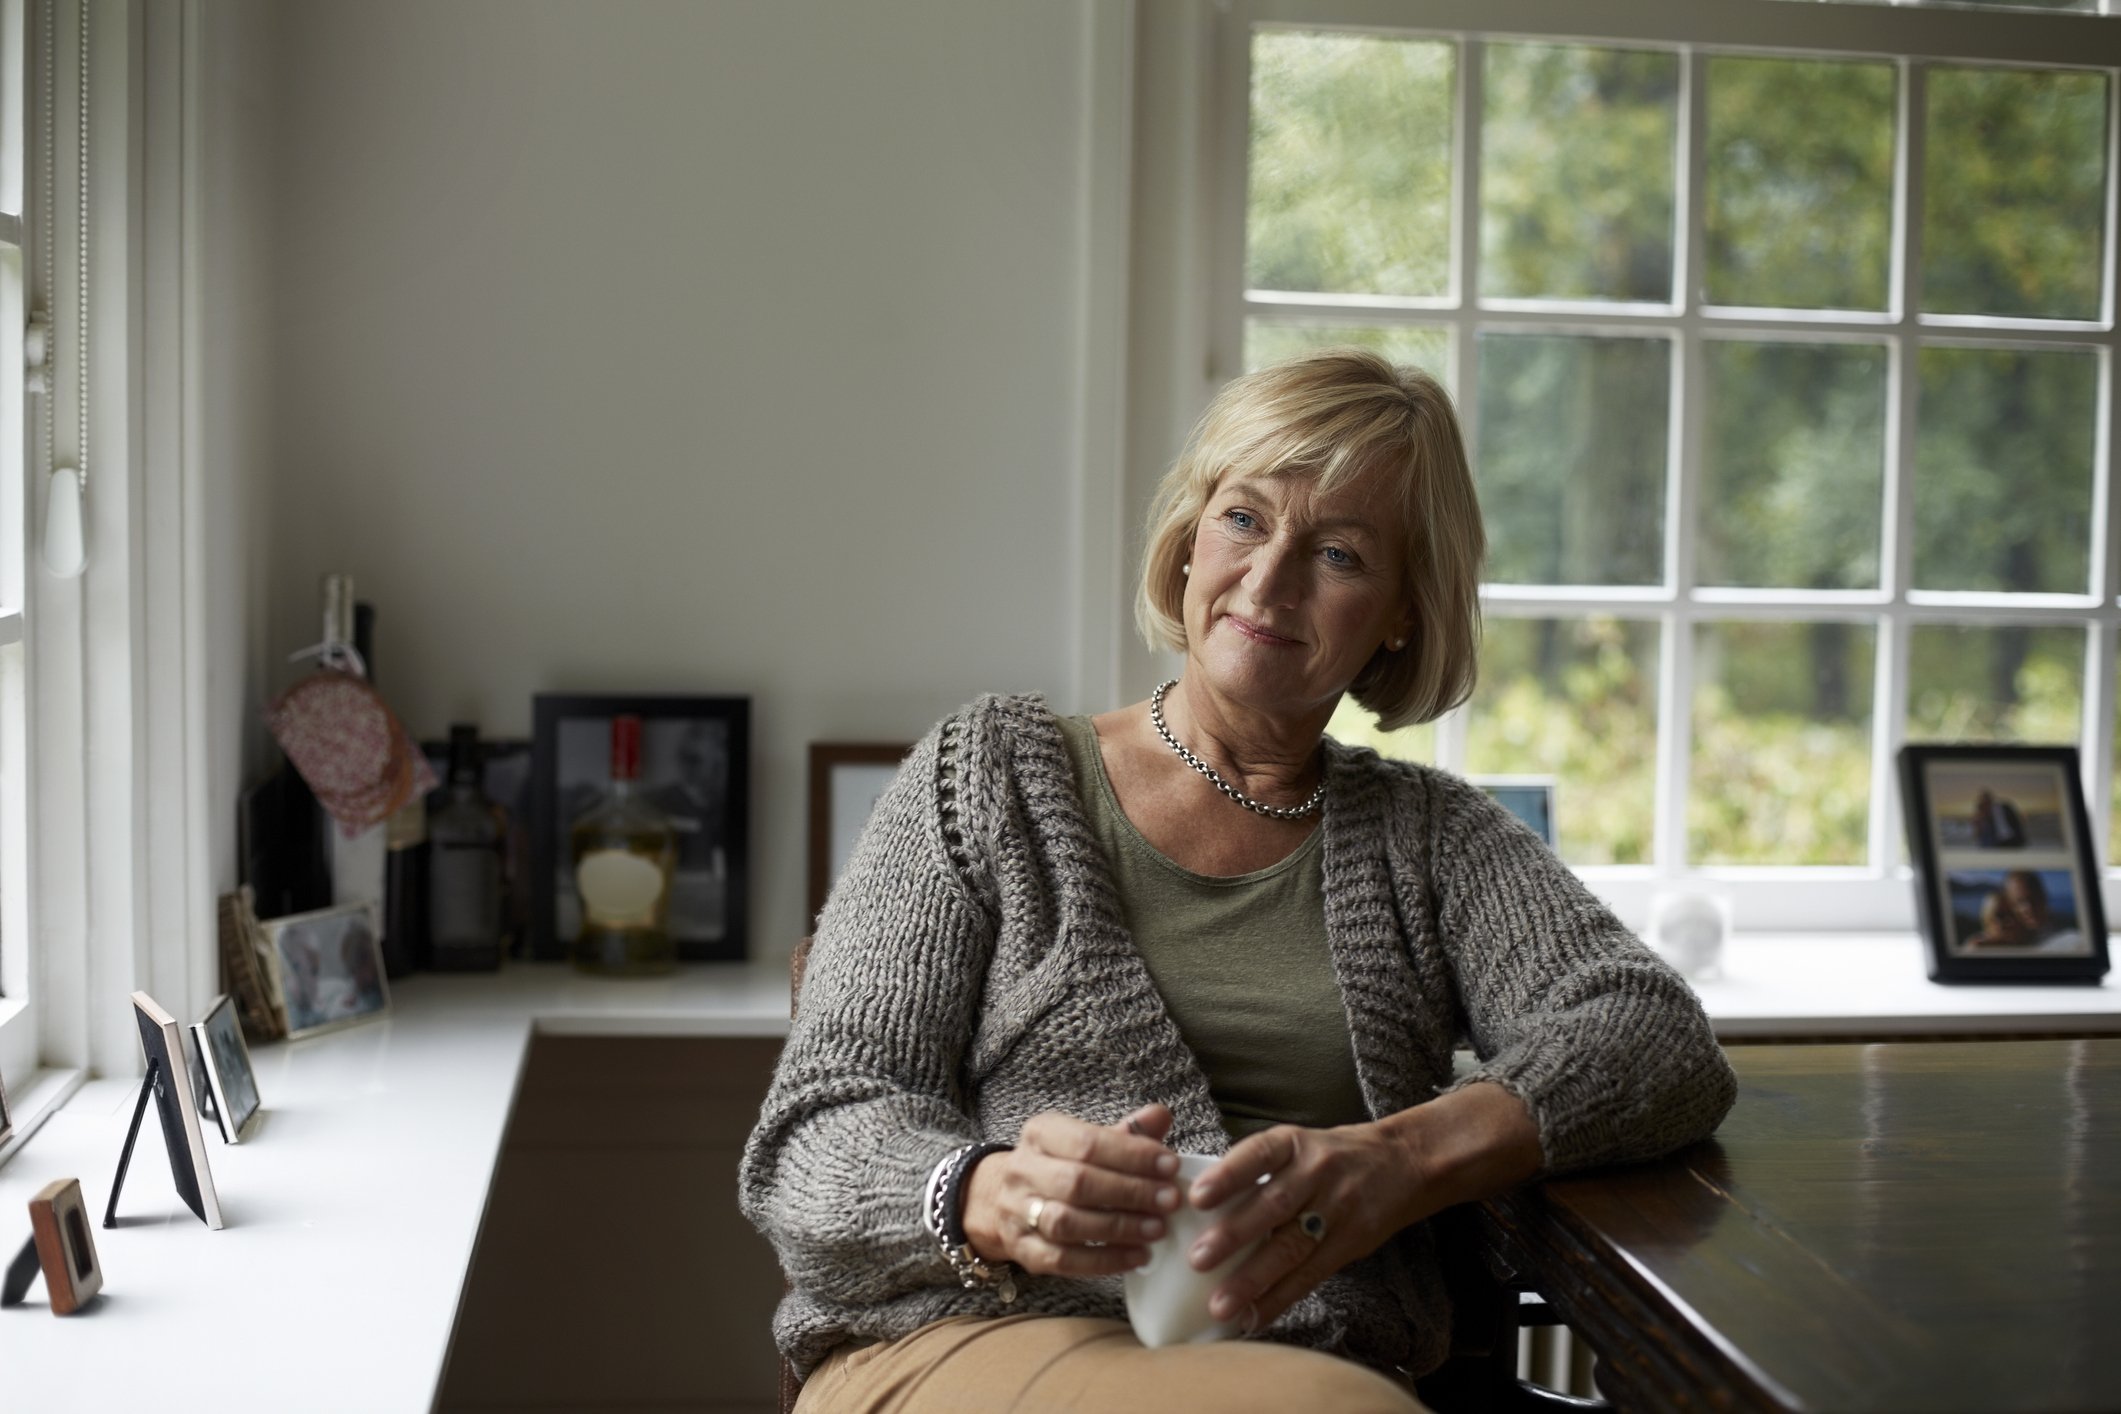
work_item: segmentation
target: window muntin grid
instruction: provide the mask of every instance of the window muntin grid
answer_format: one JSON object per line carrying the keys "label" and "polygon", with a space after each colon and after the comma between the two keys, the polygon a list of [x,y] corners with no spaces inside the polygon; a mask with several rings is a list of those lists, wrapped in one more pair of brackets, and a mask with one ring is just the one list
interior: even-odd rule
{"label": "window muntin grid", "polygon": [[[2077,67],[2105,87],[2103,221],[2096,319],[1921,313],[1921,223],[1908,213],[1925,211],[1923,137],[1929,75],[1977,67],[1959,59],[1894,58],[1857,50],[1788,53],[1790,61],[1890,70],[1893,93],[1888,269],[1882,309],[1719,307],[1688,295],[1703,291],[1709,68],[1772,57],[1742,46],[1643,43],[1638,35],[1610,46],[1672,54],[1679,70],[1673,161],[1677,179],[1672,286],[1668,301],[1481,297],[1483,137],[1486,35],[1392,27],[1395,38],[1454,45],[1450,280],[1445,294],[1419,297],[1243,289],[1218,318],[1213,358],[1217,367],[1255,366],[1304,342],[1298,331],[1355,330],[1354,342],[1432,350],[1448,342],[1444,365],[1481,458],[1482,343],[1516,337],[1668,339],[1673,347],[1660,574],[1635,584],[1489,583],[1483,595],[1491,622],[1632,625],[1622,637],[1654,633],[1655,813],[1654,845],[1637,876],[1758,871],[1702,865],[1687,852],[1699,639],[1708,629],[1733,624],[1842,625],[1869,644],[1867,772],[1870,803],[1854,863],[1806,874],[1883,880],[1902,860],[1891,756],[1909,732],[1909,643],[1931,630],[2011,627],[2039,635],[2051,659],[2055,633],[2076,633],[2083,647],[2080,739],[2093,806],[2117,839],[2115,636],[2121,622],[2109,425],[2112,396],[2115,70]],[[2073,588],[1924,590],[1913,586],[1915,471],[1921,451],[1921,368],[1942,350],[2088,358],[2092,425],[2083,571]],[[1710,366],[1731,347],[1770,348],[1779,343],[1823,351],[1849,344],[1883,367],[1874,435],[1879,449],[1875,566],[1854,583],[1778,586],[1698,568],[1711,437]],[[1410,752],[1461,769],[1503,769],[1481,755],[1482,724],[1462,710],[1434,727]],[[1497,43],[1605,45],[1579,38],[1550,40],[1519,25]],[[1576,861],[1596,875],[1605,861],[1580,848]],[[1282,27],[1241,15],[1255,35]],[[1226,254],[1219,266],[1228,273],[1244,268]],[[1222,147],[1244,167],[1241,144]]]}

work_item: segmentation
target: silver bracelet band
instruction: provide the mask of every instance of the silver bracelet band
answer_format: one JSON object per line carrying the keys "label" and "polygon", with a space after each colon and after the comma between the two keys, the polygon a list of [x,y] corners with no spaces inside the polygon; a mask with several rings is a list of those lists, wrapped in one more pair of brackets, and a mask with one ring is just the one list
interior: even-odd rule
{"label": "silver bracelet band", "polygon": [[1004,1262],[987,1263],[978,1256],[962,1229],[961,1209],[964,1181],[972,1166],[987,1155],[1011,1146],[977,1143],[965,1144],[947,1154],[932,1170],[924,1187],[922,1206],[922,1226],[938,1241],[942,1256],[963,1287],[969,1290],[994,1289],[1003,1305],[1013,1304],[1017,1296],[1012,1264]]}

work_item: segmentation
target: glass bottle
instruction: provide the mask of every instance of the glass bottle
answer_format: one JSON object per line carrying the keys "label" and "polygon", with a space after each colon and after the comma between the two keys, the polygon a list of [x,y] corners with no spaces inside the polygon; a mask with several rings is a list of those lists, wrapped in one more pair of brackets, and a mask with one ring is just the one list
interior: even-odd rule
{"label": "glass bottle", "polygon": [[612,721],[611,791],[601,802],[577,819],[571,830],[571,860],[581,908],[581,926],[572,952],[576,966],[584,971],[631,974],[668,971],[675,966],[676,954],[667,919],[676,852],[676,834],[669,817],[646,800],[639,788],[641,718],[623,714]]}
{"label": "glass bottle", "polygon": [[500,819],[482,787],[483,763],[475,725],[459,723],[451,725],[449,771],[441,805],[429,815],[427,831],[431,846],[428,939],[432,966],[439,970],[481,970],[499,967],[503,939],[502,886],[505,835]]}

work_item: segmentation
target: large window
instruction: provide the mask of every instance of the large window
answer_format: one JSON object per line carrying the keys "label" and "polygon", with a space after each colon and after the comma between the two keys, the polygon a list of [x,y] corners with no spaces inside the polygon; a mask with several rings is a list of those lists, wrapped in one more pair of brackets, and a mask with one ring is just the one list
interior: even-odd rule
{"label": "large window", "polygon": [[[2121,25],[2096,18],[1870,10],[1738,0],[1675,7],[1672,39],[1631,32],[1601,42],[1600,6],[1499,2],[1488,6],[1362,4],[1358,29],[1333,4],[1236,4],[1221,55],[1225,190],[1213,352],[1220,367],[1256,366],[1304,348],[1348,341],[1430,368],[1454,388],[1467,427],[1491,539],[1483,681],[1469,706],[1433,727],[1385,739],[1351,705],[1334,732],[1469,772],[1555,775],[1562,854],[1614,890],[1709,873],[1757,896],[1742,922],[1827,926],[1911,922],[1892,757],[1906,740],[2076,742],[2110,863],[2121,841],[2114,747],[2121,549],[2112,458],[2115,83]],[[1482,30],[1422,30],[1443,12]]]}

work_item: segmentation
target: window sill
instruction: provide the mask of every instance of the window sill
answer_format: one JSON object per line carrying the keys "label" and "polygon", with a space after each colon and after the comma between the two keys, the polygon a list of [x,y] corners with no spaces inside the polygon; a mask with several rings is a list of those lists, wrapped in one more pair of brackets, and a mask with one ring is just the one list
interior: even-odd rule
{"label": "window sill", "polygon": [[2068,1035],[2121,1033],[2121,989],[2110,977],[2099,985],[1943,985],[1927,979],[1927,946],[1914,932],[1738,933],[1731,939],[1718,972],[1693,982],[1719,1037],[1725,1041],[1945,1035]]}
{"label": "window sill", "polygon": [[[60,1111],[84,1083],[85,1073],[77,1069],[44,1069],[33,1074],[26,1085],[8,1093],[7,1106],[12,1127],[9,1138],[0,1144],[0,1169],[4,1169],[8,1162],[49,1119]],[[4,1238],[0,1238],[0,1247],[5,1245]]]}

